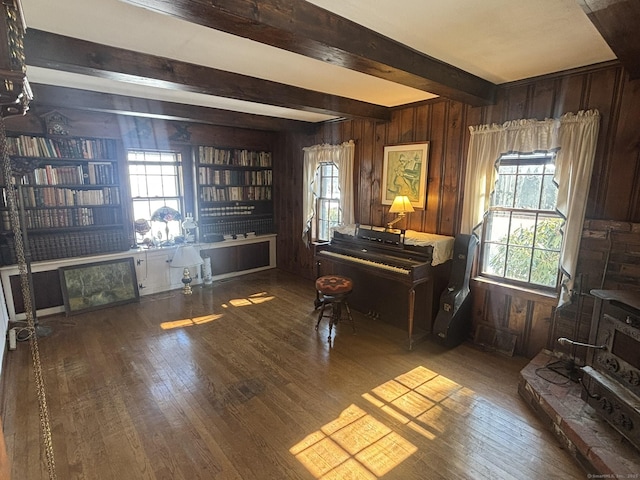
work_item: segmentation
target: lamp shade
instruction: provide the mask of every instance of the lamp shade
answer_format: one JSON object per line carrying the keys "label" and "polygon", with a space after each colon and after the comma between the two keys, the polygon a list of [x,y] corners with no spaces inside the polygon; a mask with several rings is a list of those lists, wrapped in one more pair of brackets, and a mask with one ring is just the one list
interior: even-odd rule
{"label": "lamp shade", "polygon": [[164,206],[158,209],[152,214],[151,219],[153,221],[160,221],[166,223],[170,221],[178,221],[182,220],[182,215],[176,210],[170,207]]}
{"label": "lamp shade", "polygon": [[178,247],[171,261],[171,267],[178,267],[182,268],[191,266],[200,265],[204,262],[202,258],[194,247],[190,245],[183,245]]}
{"label": "lamp shade", "polygon": [[407,213],[414,212],[414,209],[408,197],[407,196],[403,196],[398,195],[394,199],[392,204],[389,210],[389,213],[400,213],[402,214]]}

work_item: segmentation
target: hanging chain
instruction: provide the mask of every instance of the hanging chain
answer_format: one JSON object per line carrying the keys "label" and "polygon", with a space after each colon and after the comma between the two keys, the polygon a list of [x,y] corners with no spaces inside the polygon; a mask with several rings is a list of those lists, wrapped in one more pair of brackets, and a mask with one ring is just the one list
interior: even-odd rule
{"label": "hanging chain", "polygon": [[46,397],[46,392],[39,352],[34,315],[34,306],[32,302],[31,287],[28,272],[18,210],[16,185],[11,180],[13,176],[11,161],[9,155],[4,120],[0,117],[0,145],[2,157],[4,181],[7,201],[13,233],[15,249],[19,271],[21,287],[24,303],[27,325],[26,329],[29,335],[32,360],[39,405],[40,423],[45,450],[48,472],[50,480],[56,480],[55,464],[49,415]]}

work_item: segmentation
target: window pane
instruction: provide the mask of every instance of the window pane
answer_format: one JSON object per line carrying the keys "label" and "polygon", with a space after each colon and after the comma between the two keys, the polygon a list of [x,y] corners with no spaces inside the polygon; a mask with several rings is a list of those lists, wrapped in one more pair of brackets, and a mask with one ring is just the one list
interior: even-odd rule
{"label": "window pane", "polygon": [[149,209],[149,205],[147,200],[133,200],[134,219],[150,219],[151,213]]}
{"label": "window pane", "polygon": [[332,176],[333,174],[333,169],[336,165],[329,163],[325,163],[321,165],[322,170],[321,175],[324,177]]}
{"label": "window pane", "polygon": [[163,164],[165,165],[160,165],[160,170],[162,175],[165,176],[173,176],[177,175],[177,167],[174,165],[169,165]]}
{"label": "window pane", "polygon": [[137,191],[136,197],[144,197],[148,196],[146,176],[134,176],[131,181],[132,185],[132,192],[135,188]]}
{"label": "window pane", "polygon": [[513,214],[511,222],[509,237],[509,243],[513,245],[532,247],[534,243],[535,230],[536,226],[536,215],[534,214],[526,215],[528,214]]}
{"label": "window pane", "polygon": [[493,211],[488,214],[485,229],[486,230],[485,234],[488,241],[495,243],[508,243],[508,236],[511,213],[502,211]]}
{"label": "window pane", "polygon": [[162,166],[149,164],[150,165],[146,165],[146,174],[148,175],[152,175],[157,176],[162,175]]}
{"label": "window pane", "polygon": [[562,218],[555,216],[541,214],[538,219],[538,225],[536,235],[535,247],[550,250],[560,251],[562,242],[562,236],[561,229],[563,222]]}
{"label": "window pane", "polygon": [[178,192],[176,182],[176,177],[162,177],[162,188],[164,196],[174,196],[172,197],[178,196]]}
{"label": "window pane", "polygon": [[128,161],[142,161],[144,160],[144,156],[143,152],[132,151],[128,151],[127,157]]}
{"label": "window pane", "polygon": [[[499,173],[498,179],[495,190],[492,205],[497,206],[511,207],[513,206],[516,176],[512,175]],[[513,167],[500,167],[499,172],[509,169],[513,169]]]}
{"label": "window pane", "polygon": [[514,207],[521,208],[538,209],[541,189],[541,175],[522,175],[518,177],[516,188]]}
{"label": "window pane", "polygon": [[130,182],[131,196],[134,198],[140,196],[140,191],[137,177],[130,176]]}
{"label": "window pane", "polygon": [[557,187],[553,182],[553,175],[552,174],[548,175],[545,175],[543,181],[541,202],[540,209],[549,210],[554,210],[556,206],[557,202],[557,197],[558,191]]}
{"label": "window pane", "polygon": [[159,162],[161,159],[161,154],[158,152],[145,152],[145,161],[150,162]]}
{"label": "window pane", "polygon": [[559,261],[560,255],[558,251],[552,251],[534,250],[533,257],[533,261],[531,275],[531,283],[549,287],[555,287],[557,282]]}
{"label": "window pane", "polygon": [[507,256],[507,262],[506,266],[505,277],[525,282],[528,282],[529,278],[529,271],[531,264],[531,254],[532,250],[528,248],[512,246],[508,249]]}
{"label": "window pane", "polygon": [[144,165],[130,164],[129,167],[129,174],[131,175],[136,174],[140,174],[144,175],[145,171],[144,170]]}
{"label": "window pane", "polygon": [[483,263],[484,268],[483,273],[503,277],[506,260],[506,245],[490,244],[485,244]]}

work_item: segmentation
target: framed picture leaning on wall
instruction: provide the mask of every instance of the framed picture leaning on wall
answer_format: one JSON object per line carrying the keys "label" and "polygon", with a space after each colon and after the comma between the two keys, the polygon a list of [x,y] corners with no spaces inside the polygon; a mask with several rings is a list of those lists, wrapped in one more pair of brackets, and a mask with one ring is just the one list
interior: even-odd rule
{"label": "framed picture leaning on wall", "polygon": [[133,257],[119,259],[104,261],[59,268],[60,278],[66,314],[71,315],[93,310],[139,301],[139,293]]}
{"label": "framed picture leaning on wall", "polygon": [[425,208],[427,181],[429,142],[423,142],[388,146],[384,147],[382,187],[382,205],[391,205],[397,195],[407,196],[414,208],[421,209]]}

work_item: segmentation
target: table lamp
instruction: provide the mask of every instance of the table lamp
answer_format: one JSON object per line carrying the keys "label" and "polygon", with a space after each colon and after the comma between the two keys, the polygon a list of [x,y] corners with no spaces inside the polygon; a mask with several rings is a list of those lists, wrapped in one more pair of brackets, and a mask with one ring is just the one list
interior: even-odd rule
{"label": "table lamp", "polygon": [[178,247],[171,261],[171,267],[178,268],[183,268],[183,277],[181,280],[184,285],[183,290],[183,294],[188,295],[192,294],[191,283],[193,279],[192,279],[189,268],[191,266],[198,266],[202,264],[203,260],[196,249],[191,245],[183,245]]}
{"label": "table lamp", "polygon": [[172,208],[167,206],[163,206],[158,209],[153,213],[151,217],[151,221],[157,221],[165,223],[165,242],[169,243],[169,229],[168,222],[173,221],[178,221],[182,220],[182,215],[176,210]]}
{"label": "table lamp", "polygon": [[394,224],[398,222],[404,218],[406,213],[414,212],[414,209],[408,197],[399,195],[395,197],[393,202],[389,210],[389,213],[396,213],[398,214],[397,218],[387,224],[387,228],[391,229]]}

